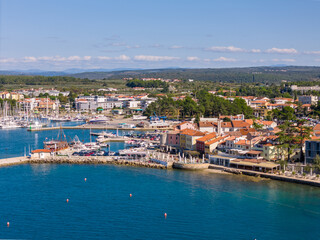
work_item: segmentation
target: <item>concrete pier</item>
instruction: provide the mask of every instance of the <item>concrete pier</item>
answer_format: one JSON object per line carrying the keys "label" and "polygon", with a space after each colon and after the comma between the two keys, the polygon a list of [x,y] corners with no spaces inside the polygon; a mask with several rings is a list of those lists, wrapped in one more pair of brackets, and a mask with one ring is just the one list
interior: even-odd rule
{"label": "concrete pier", "polygon": [[0,167],[5,166],[14,165],[28,163],[28,160],[30,160],[26,157],[14,157],[12,158],[0,159]]}

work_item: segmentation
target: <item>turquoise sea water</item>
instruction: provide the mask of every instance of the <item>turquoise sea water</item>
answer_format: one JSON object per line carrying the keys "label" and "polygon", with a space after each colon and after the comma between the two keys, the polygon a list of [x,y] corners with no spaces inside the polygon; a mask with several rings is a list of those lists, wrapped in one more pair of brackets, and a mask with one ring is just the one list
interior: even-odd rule
{"label": "turquoise sea water", "polygon": [[[141,239],[320,239],[320,189],[313,187],[275,181],[266,180],[255,182],[255,178],[199,172],[153,169],[106,165],[21,165],[0,168],[0,239]],[[28,132],[24,129],[7,131],[1,129],[0,158],[23,155],[24,146],[30,144],[33,149],[42,147],[42,143],[45,138],[56,137],[58,131]],[[89,141],[89,130],[65,130],[66,135],[72,137],[77,134],[81,140]],[[114,151],[124,147],[124,143],[112,143],[111,148]],[[10,228],[5,224],[10,221]],[[129,193],[134,194],[130,199]],[[167,213],[166,220],[163,213]],[[68,197],[69,203],[65,202]]]}
{"label": "turquoise sea water", "polygon": [[[37,239],[194,239],[320,239],[319,225],[320,221],[320,190],[316,188],[273,181],[252,182],[242,177],[180,171],[174,171],[106,165],[23,165],[0,168],[0,238]],[[5,226],[8,220],[11,227]],[[129,193],[134,194],[130,199]],[[166,220],[163,213],[167,213]]]}

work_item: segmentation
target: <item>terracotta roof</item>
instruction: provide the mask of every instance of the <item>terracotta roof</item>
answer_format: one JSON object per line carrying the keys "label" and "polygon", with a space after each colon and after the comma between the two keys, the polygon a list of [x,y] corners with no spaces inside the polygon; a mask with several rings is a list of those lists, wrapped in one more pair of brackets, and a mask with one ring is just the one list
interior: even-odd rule
{"label": "terracotta roof", "polygon": [[50,153],[52,152],[48,149],[36,149],[38,150],[33,150],[32,153]]}
{"label": "terracotta roof", "polygon": [[234,144],[238,145],[247,145],[248,144],[246,140],[240,140]]}
{"label": "terracotta roof", "polygon": [[222,128],[231,128],[232,127],[232,123],[230,122],[222,122],[221,125]]}
{"label": "terracotta roof", "polygon": [[253,128],[248,128],[250,129],[240,129],[241,136],[242,135],[247,135],[248,133],[252,133],[257,131]]}
{"label": "terracotta roof", "polygon": [[233,123],[232,124],[234,128],[249,128],[250,126],[250,124],[244,121],[240,120],[235,120],[231,122]]}
{"label": "terracotta roof", "polygon": [[252,125],[254,121],[252,120],[254,119],[245,119],[244,121],[251,125]]}
{"label": "terracotta roof", "polygon": [[220,141],[227,137],[228,136],[223,136],[213,139],[210,141],[204,144],[207,145],[211,145],[212,144]]}
{"label": "terracotta roof", "polygon": [[254,100],[256,101],[252,101],[251,104],[258,103],[262,103],[262,104],[267,102],[264,100]]}
{"label": "terracotta roof", "polygon": [[204,142],[211,140],[211,139],[216,137],[216,133],[214,132],[209,134],[208,134],[203,137],[202,137],[198,139],[197,140],[197,141]]}
{"label": "terracotta roof", "polygon": [[266,143],[268,144],[264,144],[264,146],[274,146],[270,143]]}
{"label": "terracotta roof", "polygon": [[194,136],[204,136],[205,134],[205,133],[195,130],[190,129],[186,129],[182,131],[181,134],[185,135]]}
{"label": "terracotta roof", "polygon": [[302,107],[311,107],[311,104],[304,104],[302,105],[300,106]]}
{"label": "terracotta roof", "polygon": [[320,130],[320,124],[318,124],[312,129],[315,130]]}
{"label": "terracotta roof", "polygon": [[319,140],[320,138],[320,137],[314,136],[312,136],[310,140]]}
{"label": "terracotta roof", "polygon": [[227,135],[234,136],[238,136],[238,137],[242,136],[241,132],[239,131],[231,131],[227,133],[229,134]]}
{"label": "terracotta roof", "polygon": [[201,121],[203,122],[199,122],[199,127],[213,127],[214,125],[214,123],[213,122],[203,121],[205,122]]}
{"label": "terracotta roof", "polygon": [[245,154],[260,154],[263,152],[261,151],[250,150],[250,151]]}
{"label": "terracotta roof", "polygon": [[230,136],[232,137],[227,138],[226,141],[232,141],[236,139],[236,137],[234,136]]}

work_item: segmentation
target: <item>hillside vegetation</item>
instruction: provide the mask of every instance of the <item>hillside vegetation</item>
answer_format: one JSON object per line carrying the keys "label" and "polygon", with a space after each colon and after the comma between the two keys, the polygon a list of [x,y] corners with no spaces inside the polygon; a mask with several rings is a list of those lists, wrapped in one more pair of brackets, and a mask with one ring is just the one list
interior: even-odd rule
{"label": "hillside vegetation", "polygon": [[105,72],[87,72],[70,75],[77,78],[100,79],[108,80],[111,79],[136,78],[151,78],[149,77],[157,78],[174,79],[176,78],[184,80],[193,79],[203,81],[245,83],[250,83],[254,82],[259,83],[278,83],[283,80],[292,81],[320,81],[320,67],[300,67],[292,66],[290,67],[257,67],[243,68],[199,69],[162,69],[140,70]]}

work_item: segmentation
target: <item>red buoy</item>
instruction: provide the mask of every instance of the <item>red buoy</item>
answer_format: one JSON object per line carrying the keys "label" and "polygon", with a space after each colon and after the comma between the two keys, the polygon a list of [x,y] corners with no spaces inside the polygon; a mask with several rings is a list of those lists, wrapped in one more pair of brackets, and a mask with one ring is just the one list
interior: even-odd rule
{"label": "red buoy", "polygon": [[7,222],[7,227],[11,226],[10,225],[10,222]]}
{"label": "red buoy", "polygon": [[130,197],[132,197],[132,194],[130,192]]}
{"label": "red buoy", "polygon": [[85,183],[87,180],[87,178],[84,178]]}
{"label": "red buoy", "polygon": [[66,199],[67,204],[69,201],[69,199]]}
{"label": "red buoy", "polygon": [[164,217],[167,218],[167,213],[164,213]]}

